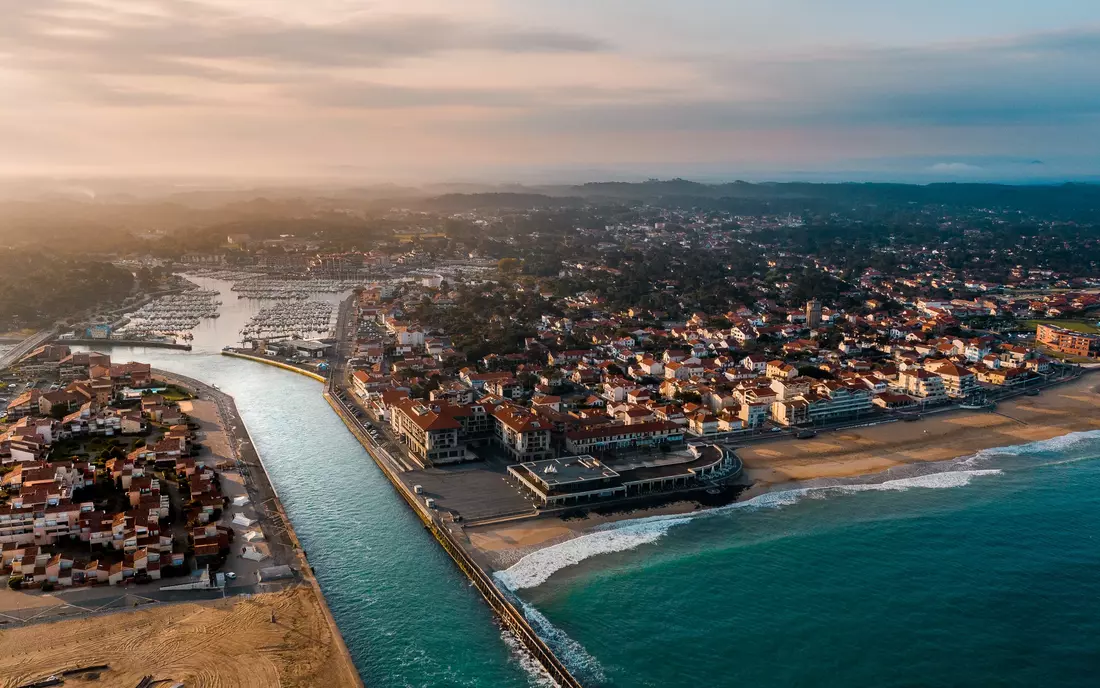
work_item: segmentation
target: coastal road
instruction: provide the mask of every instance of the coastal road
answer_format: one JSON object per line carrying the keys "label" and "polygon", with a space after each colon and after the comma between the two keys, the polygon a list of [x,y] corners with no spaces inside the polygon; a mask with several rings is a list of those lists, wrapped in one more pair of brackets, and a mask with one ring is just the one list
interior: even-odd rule
{"label": "coastal road", "polygon": [[19,343],[4,355],[0,357],[0,369],[4,369],[13,364],[25,355],[45,343],[56,334],[56,328],[42,331],[28,337]]}

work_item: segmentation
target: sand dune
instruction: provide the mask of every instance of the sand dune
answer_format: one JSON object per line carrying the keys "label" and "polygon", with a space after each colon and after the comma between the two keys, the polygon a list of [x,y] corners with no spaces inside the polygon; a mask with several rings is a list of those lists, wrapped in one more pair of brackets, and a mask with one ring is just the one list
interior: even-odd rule
{"label": "sand dune", "polygon": [[[103,663],[111,666],[98,681],[67,680],[65,686],[134,686],[145,675],[184,683],[188,688],[344,687],[358,685],[351,668],[340,655],[312,589],[306,585],[279,592],[257,595],[247,600],[236,598],[210,603],[187,603],[0,631],[0,686],[10,688],[64,669]],[[271,623],[272,610],[276,615],[276,623]]]}

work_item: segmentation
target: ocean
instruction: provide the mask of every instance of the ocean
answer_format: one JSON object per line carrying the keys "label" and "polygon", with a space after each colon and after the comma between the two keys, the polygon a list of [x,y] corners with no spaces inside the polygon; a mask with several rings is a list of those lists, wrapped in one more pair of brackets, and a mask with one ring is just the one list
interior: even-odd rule
{"label": "ocean", "polygon": [[1100,678],[1100,434],[1092,431],[1027,445],[986,451],[962,461],[921,467],[918,474],[880,476],[851,483],[823,481],[686,517],[658,517],[628,521],[531,556],[499,575],[520,597],[589,684],[627,687],[644,686],[1096,686]]}

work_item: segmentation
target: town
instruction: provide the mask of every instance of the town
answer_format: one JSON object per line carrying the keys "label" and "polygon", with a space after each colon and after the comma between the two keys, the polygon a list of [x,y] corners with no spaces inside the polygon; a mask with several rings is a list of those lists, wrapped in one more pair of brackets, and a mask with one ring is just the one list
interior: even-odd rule
{"label": "town", "polygon": [[[111,321],[91,320],[76,326],[94,341],[181,338],[202,318],[217,317],[217,290],[201,289],[193,280],[228,279],[239,297],[270,302],[240,332],[237,352],[299,366],[332,379],[379,447],[436,508],[459,519],[476,520],[677,493],[729,492],[740,480],[735,446],[856,425],[911,421],[956,408],[993,409],[998,402],[1072,377],[1100,352],[1100,332],[1088,318],[1100,305],[1091,264],[1054,241],[1070,233],[1086,244],[1095,243],[1091,227],[1021,215],[1010,209],[914,206],[896,230],[872,231],[860,213],[745,214],[680,206],[597,204],[579,210],[570,203],[525,209],[485,208],[476,195],[447,201],[464,207],[432,212],[393,209],[384,214],[388,230],[367,230],[348,251],[346,230],[302,236],[265,232],[196,236],[171,257],[135,256],[116,263],[134,271],[136,284],[169,288],[169,294]],[[32,419],[52,414],[51,398],[69,400],[81,387],[60,343],[27,353],[12,370],[41,384],[8,402],[7,455],[10,461],[43,461],[48,441],[32,453],[21,448],[41,436]],[[105,406],[124,391],[100,370],[83,385],[96,391],[98,407],[64,408],[88,417],[82,425],[57,419],[66,436],[86,432],[137,433],[132,415]],[[335,309],[310,295],[343,292],[339,328]],[[998,233],[1017,236],[1014,246],[990,241]]]}
{"label": "town", "polygon": [[[255,596],[271,605],[304,604],[303,621],[342,647],[310,563],[229,394],[187,375],[243,373],[254,422],[285,403],[260,390],[286,388],[325,399],[384,477],[543,668],[567,686],[576,680],[516,606],[503,576],[526,555],[635,516],[681,516],[818,478],[873,479],[875,473],[961,457],[965,452],[1092,427],[1075,412],[1092,408],[1086,374],[1100,354],[1095,226],[1077,219],[1002,207],[909,203],[890,221],[865,208],[783,209],[730,211],[711,201],[577,201],[475,194],[394,205],[373,215],[360,208],[316,208],[309,220],[234,222],[171,238],[156,232],[104,245],[92,261],[16,248],[1,256],[9,299],[0,303],[0,568],[21,605],[0,613],[23,625],[136,605]],[[344,433],[338,424],[273,460],[298,472],[357,455],[347,448],[319,455],[310,448]],[[363,496],[345,485],[359,464],[323,473],[334,516]],[[294,396],[292,420],[319,427],[329,410]],[[78,291],[46,298],[67,271],[80,275]],[[275,371],[248,371],[259,362],[313,379]],[[35,603],[65,595],[42,612]]]}
{"label": "town", "polygon": [[[12,589],[52,589],[98,584],[114,586],[165,580],[158,589],[208,590],[223,586],[237,575],[232,560],[225,570],[231,543],[236,541],[241,560],[261,562],[272,557],[243,486],[227,480],[225,470],[236,471],[237,464],[224,439],[216,440],[219,408],[177,384],[166,382],[145,363],[113,363],[109,354],[71,351],[65,344],[46,344],[28,353],[5,373],[5,387],[23,390],[6,404],[6,428],[0,436],[0,467],[3,502],[0,506],[0,568]],[[218,452],[200,443],[200,439],[219,443]],[[209,418],[191,418],[199,406]]]}

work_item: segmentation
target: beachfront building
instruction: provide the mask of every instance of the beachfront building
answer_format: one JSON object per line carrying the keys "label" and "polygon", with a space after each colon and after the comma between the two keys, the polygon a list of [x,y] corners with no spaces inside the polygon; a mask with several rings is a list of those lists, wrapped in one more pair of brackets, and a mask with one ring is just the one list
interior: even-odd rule
{"label": "beachfront building", "polygon": [[945,402],[948,398],[942,377],[923,369],[914,369],[899,373],[898,386],[901,390],[924,404]]}
{"label": "beachfront building", "polygon": [[771,412],[773,420],[777,423],[784,426],[791,426],[798,425],[809,422],[809,403],[805,398],[801,397],[786,400],[773,402],[771,406]]}
{"label": "beachfront building", "polygon": [[626,425],[609,425],[567,432],[565,442],[566,451],[577,453],[601,452],[615,450],[626,450],[657,446],[661,444],[677,445],[684,443],[684,428],[676,423],[665,421],[652,421],[654,422]]}
{"label": "beachfront building", "polygon": [[457,462],[465,459],[465,448],[459,443],[459,433],[461,425],[450,412],[451,406],[429,405],[419,400],[402,398],[390,407],[390,421],[394,434],[401,439],[412,455],[424,462],[432,464],[441,464]]}
{"label": "beachfront building", "polygon": [[948,360],[939,360],[926,363],[925,368],[936,374],[942,379],[945,392],[950,398],[965,398],[977,389],[977,380],[975,375],[970,369]]}
{"label": "beachfront building", "polygon": [[510,475],[539,502],[549,508],[570,506],[604,500],[697,488],[735,477],[740,471],[741,463],[732,451],[710,444],[691,446],[683,455],[683,460],[676,463],[614,470],[589,454],[534,462],[528,462],[508,467]]}
{"label": "beachfront building", "polygon": [[1036,330],[1036,340],[1054,350],[1065,354],[1084,357],[1095,356],[1100,350],[1100,336],[1070,330],[1052,325],[1038,324]]}
{"label": "beachfront building", "polygon": [[518,462],[543,460],[552,458],[554,454],[550,444],[551,436],[551,426],[530,410],[505,403],[496,408],[492,414],[495,421],[495,440],[498,446],[505,450],[513,460]]}
{"label": "beachfront building", "polygon": [[625,496],[626,490],[621,481],[620,474],[588,454],[547,460],[521,463],[508,469],[512,476],[543,504],[549,507],[561,506],[598,499],[608,499]]}

